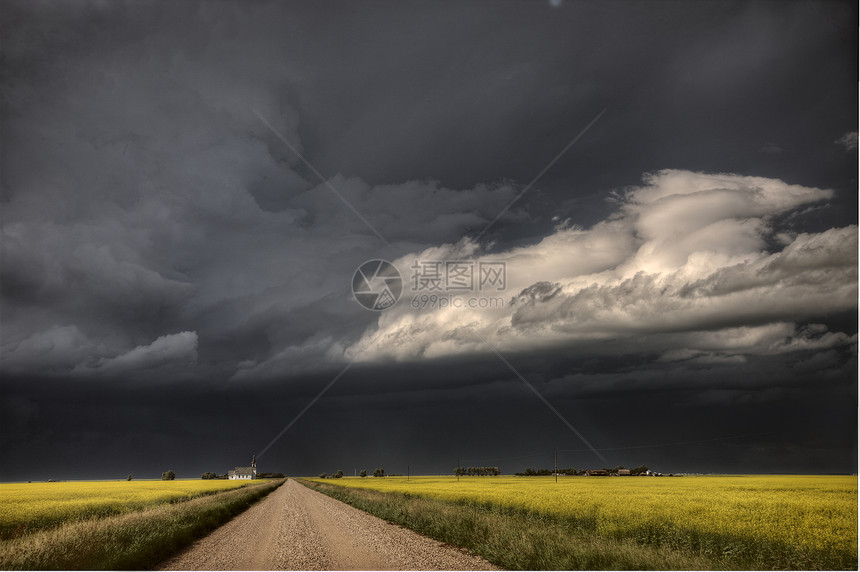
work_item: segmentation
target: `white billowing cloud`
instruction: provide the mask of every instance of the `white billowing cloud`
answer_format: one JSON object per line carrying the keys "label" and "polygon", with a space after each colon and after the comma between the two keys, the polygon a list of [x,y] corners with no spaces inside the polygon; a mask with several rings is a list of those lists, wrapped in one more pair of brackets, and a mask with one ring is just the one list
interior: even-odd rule
{"label": "white billowing cloud", "polygon": [[858,132],[854,131],[853,132],[849,132],[837,140],[836,139],[835,143],[843,146],[849,151],[853,151],[857,150],[858,146]]}
{"label": "white billowing cloud", "polygon": [[149,372],[156,369],[177,368],[184,370],[196,364],[198,339],[197,333],[192,331],[185,331],[180,333],[161,336],[148,345],[138,346],[131,350],[114,357],[101,359],[92,365],[81,364],[78,369],[82,372],[114,375],[119,374]]}
{"label": "white billowing cloud", "polygon": [[665,170],[645,177],[645,186],[628,192],[623,198],[620,210],[623,219],[631,224],[633,234],[644,240],[640,249],[626,266],[635,273],[640,271],[655,272],[679,269],[693,253],[709,253],[711,263],[725,264],[726,257],[743,257],[762,248],[764,244],[766,217],[788,211],[801,205],[830,198],[832,191],[786,184],[774,179],[719,174],[715,175],[672,170]]}
{"label": "white billowing cloud", "polygon": [[[831,347],[852,342],[845,334],[795,329],[794,322],[857,306],[857,227],[834,228],[820,233],[776,236],[771,217],[832,197],[832,191],[787,184],[777,179],[669,170],[646,176],[644,185],[619,196],[616,214],[587,230],[562,226],[537,244],[491,255],[478,255],[477,246],[466,241],[403,257],[394,262],[406,277],[414,260],[443,260],[506,261],[508,282],[505,307],[492,309],[448,308],[422,312],[411,309],[409,287],[399,305],[381,314],[378,323],[346,350],[346,358],[368,361],[387,359],[405,360],[488,351],[485,340],[504,351],[629,338],[638,340],[632,347],[664,352],[664,359],[739,360],[747,353],[775,353]],[[767,249],[770,240],[785,247],[775,253]]]}

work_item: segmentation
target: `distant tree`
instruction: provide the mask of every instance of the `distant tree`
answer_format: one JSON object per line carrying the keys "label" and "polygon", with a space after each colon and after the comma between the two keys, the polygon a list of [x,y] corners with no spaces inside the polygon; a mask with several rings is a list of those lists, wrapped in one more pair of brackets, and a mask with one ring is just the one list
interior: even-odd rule
{"label": "distant tree", "polygon": [[454,472],[455,476],[465,476],[467,473],[467,469],[464,467],[458,467],[454,469]]}
{"label": "distant tree", "polygon": [[285,478],[285,475],[282,473],[265,472],[263,473],[258,473],[257,478],[270,479],[278,479]]}
{"label": "distant tree", "polygon": [[127,481],[131,481],[132,479],[132,475],[128,475],[127,477]]}
{"label": "distant tree", "polygon": [[162,480],[173,480],[175,479],[175,475],[174,471],[170,470],[166,472],[162,473]]}
{"label": "distant tree", "polygon": [[385,472],[383,468],[378,468],[374,470],[373,476],[376,477],[383,477],[385,476]]}
{"label": "distant tree", "polygon": [[362,470],[359,474],[359,476],[363,478],[367,476],[367,472],[366,470]]}
{"label": "distant tree", "polygon": [[322,473],[318,475],[318,478],[324,479],[328,477],[327,476],[326,473]]}
{"label": "distant tree", "polygon": [[336,474],[335,473],[335,478],[342,478],[344,474],[342,470],[338,470]]}
{"label": "distant tree", "polygon": [[635,468],[631,469],[631,475],[640,475],[645,473],[648,471],[648,467],[644,465],[642,465]]}
{"label": "distant tree", "polygon": [[212,472],[204,472],[201,477],[202,479],[206,480],[217,479],[218,477],[216,473]]}

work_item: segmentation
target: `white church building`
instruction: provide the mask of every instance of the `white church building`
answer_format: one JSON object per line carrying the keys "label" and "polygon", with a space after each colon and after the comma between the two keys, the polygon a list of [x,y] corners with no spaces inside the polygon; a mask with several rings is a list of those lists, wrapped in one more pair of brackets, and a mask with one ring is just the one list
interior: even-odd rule
{"label": "white church building", "polygon": [[247,467],[237,467],[233,470],[228,471],[228,479],[233,480],[237,480],[255,479],[257,475],[256,460],[255,454],[254,456],[253,454],[251,466]]}

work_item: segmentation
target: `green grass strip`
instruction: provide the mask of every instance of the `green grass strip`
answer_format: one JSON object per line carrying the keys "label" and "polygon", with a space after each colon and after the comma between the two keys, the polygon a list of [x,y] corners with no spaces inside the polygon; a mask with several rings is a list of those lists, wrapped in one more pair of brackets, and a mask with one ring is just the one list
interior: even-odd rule
{"label": "green grass strip", "polygon": [[65,524],[59,527],[0,542],[0,570],[105,570],[151,569],[246,509],[281,485],[286,480],[277,480],[172,504],[166,504],[132,513],[91,519]]}

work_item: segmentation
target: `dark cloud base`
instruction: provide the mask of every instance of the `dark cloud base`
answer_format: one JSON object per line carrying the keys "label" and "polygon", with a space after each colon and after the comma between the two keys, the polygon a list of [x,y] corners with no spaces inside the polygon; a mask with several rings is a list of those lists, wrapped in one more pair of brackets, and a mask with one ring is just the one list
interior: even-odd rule
{"label": "dark cloud base", "polygon": [[[533,354],[508,356],[509,361],[614,465],[647,464],[665,472],[772,473],[853,473],[857,464],[856,355],[848,350],[831,356],[825,364],[808,362],[815,352],[753,358],[741,368],[726,365],[654,366],[654,356],[630,356],[624,360],[580,352],[566,356]],[[355,366],[260,459],[262,468],[300,476],[327,471],[382,468],[392,472],[448,473],[458,460],[467,465],[499,465],[506,473],[549,464],[557,448],[563,466],[594,467],[602,463],[494,355],[436,363],[379,367]],[[1,480],[152,477],[169,468],[191,478],[205,471],[225,471],[264,447],[329,381],[332,375],[245,384],[219,382],[153,386],[125,384],[119,380],[3,379],[1,458],[14,460],[3,465]]]}

